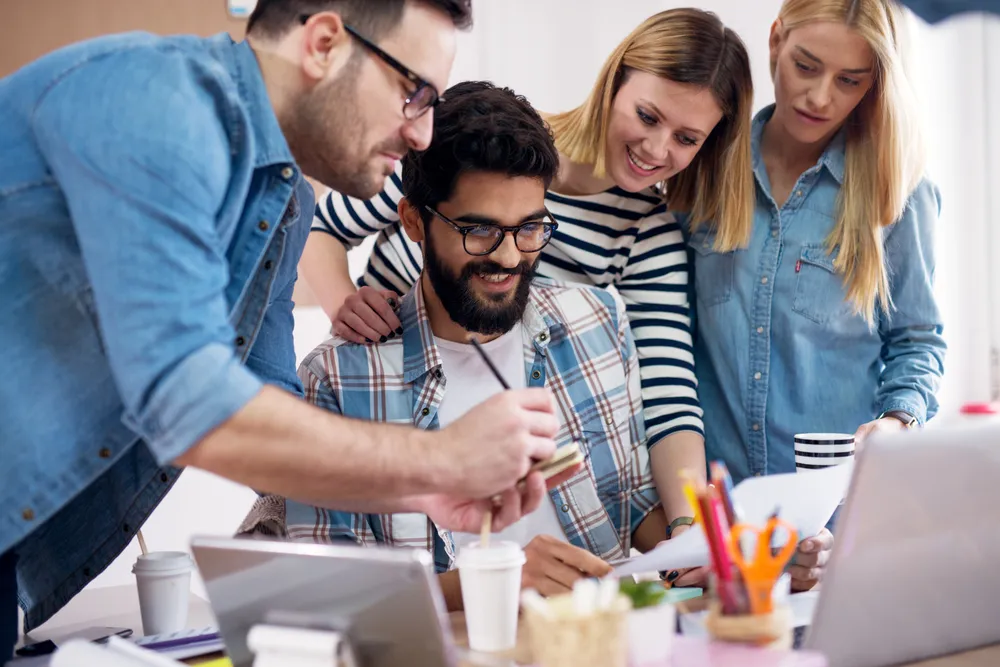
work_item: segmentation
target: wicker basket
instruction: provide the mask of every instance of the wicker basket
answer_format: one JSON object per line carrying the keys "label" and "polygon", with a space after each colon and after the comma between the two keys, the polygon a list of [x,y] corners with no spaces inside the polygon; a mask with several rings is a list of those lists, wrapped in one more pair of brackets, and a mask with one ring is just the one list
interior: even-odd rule
{"label": "wicker basket", "polygon": [[573,611],[571,596],[566,595],[548,599],[549,615],[544,616],[529,607],[524,607],[524,617],[526,622],[532,654],[535,662],[540,667],[626,667],[628,659],[628,638],[627,621],[632,602],[626,597],[620,594],[611,607],[584,617],[577,616]]}

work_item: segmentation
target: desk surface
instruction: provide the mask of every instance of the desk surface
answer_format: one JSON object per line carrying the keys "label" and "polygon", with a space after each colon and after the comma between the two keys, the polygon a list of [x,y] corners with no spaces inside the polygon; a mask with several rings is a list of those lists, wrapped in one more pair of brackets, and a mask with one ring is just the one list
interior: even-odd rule
{"label": "desk surface", "polygon": [[[943,658],[915,663],[904,667],[997,667],[1000,663],[1000,645],[981,649]],[[527,637],[522,625],[519,629],[517,647],[512,651],[496,656],[503,659],[512,660],[518,665],[531,665],[531,655],[527,645]],[[450,617],[453,636],[456,644],[464,649],[468,649],[468,642],[464,615],[460,613],[452,613]],[[461,663],[461,667],[477,667],[477,663],[470,661]]]}
{"label": "desk surface", "polygon": [[[97,625],[132,627],[139,635],[142,629],[138,611],[138,600],[133,586],[85,591],[48,623],[32,633],[30,639],[36,641],[65,634],[80,629]],[[906,667],[995,667],[1000,664],[1000,645],[951,656],[917,663]],[[215,620],[208,603],[196,596],[192,596],[188,622],[191,627],[202,627],[215,624]],[[517,647],[509,653],[492,657],[511,660],[518,665],[531,665],[531,655],[527,643],[527,632],[519,631]],[[450,615],[453,637],[458,646],[467,649],[468,643],[464,615],[459,612]],[[119,613],[111,615],[99,613],[113,608]],[[476,663],[466,661],[461,667],[476,667]]]}

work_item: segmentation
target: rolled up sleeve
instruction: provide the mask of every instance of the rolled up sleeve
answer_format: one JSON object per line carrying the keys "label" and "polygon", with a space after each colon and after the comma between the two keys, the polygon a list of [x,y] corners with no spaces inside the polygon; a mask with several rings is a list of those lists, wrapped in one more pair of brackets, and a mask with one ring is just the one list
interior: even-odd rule
{"label": "rolled up sleeve", "polygon": [[933,417],[938,409],[937,393],[943,376],[946,348],[941,317],[934,293],[934,278],[935,266],[933,233],[940,211],[940,197],[936,186],[925,180],[915,190],[902,217],[889,232],[886,245],[893,309],[880,323],[883,368],[876,397],[879,412],[902,410],[913,416],[921,423]]}
{"label": "rolled up sleeve", "polygon": [[[261,389],[261,381],[237,359],[224,291],[229,280],[229,267],[215,217],[227,195],[231,170],[230,139],[219,118],[227,101],[214,81],[217,73],[177,52],[145,47],[84,61],[47,90],[34,111],[33,126],[40,146],[69,208],[96,310],[98,331],[124,408],[124,422],[145,439],[160,465],[172,461],[244,406]],[[77,111],[80,99],[89,99],[85,117]]]}

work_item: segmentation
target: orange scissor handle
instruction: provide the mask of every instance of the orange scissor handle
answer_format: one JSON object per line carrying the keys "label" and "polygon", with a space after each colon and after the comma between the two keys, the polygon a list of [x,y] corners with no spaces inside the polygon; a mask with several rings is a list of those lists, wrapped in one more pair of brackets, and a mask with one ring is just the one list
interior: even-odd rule
{"label": "orange scissor handle", "polygon": [[[773,588],[797,548],[797,531],[788,523],[776,518],[771,518],[763,529],[758,527],[744,524],[736,524],[731,531],[730,542],[731,556],[742,574],[748,594],[752,612],[756,614],[768,613],[773,609],[772,598]],[[741,538],[746,533],[754,533],[756,540],[754,551],[754,558],[749,562],[744,558]],[[772,542],[774,534],[780,526],[788,532],[788,538],[776,553],[772,553]]]}

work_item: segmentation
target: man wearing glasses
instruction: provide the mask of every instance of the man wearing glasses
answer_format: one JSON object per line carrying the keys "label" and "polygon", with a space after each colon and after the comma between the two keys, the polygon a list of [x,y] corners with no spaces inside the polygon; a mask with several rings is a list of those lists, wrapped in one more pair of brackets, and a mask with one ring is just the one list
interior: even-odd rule
{"label": "man wearing glasses", "polygon": [[[422,246],[424,272],[399,306],[400,336],[373,344],[357,344],[334,338],[313,351],[299,368],[307,399],[325,410],[351,417],[389,422],[413,422],[431,431],[451,424],[501,390],[501,385],[468,340],[474,335],[505,381],[512,387],[550,387],[555,396],[560,424],[558,444],[578,443],[586,455],[585,468],[551,491],[538,510],[501,533],[501,538],[518,542],[528,553],[523,583],[547,594],[569,591],[578,578],[606,575],[612,562],[626,558],[632,546],[647,551],[663,538],[666,528],[653,482],[646,447],[635,347],[620,297],[600,288],[563,285],[533,276],[539,255],[557,225],[544,207],[546,189],[559,168],[558,154],[545,124],[525,99],[484,82],[466,82],[447,90],[448,103],[438,108],[431,145],[423,153],[409,152],[403,161],[400,217],[407,235]],[[270,495],[258,501],[240,531],[307,541],[336,541],[424,548],[433,552],[449,608],[462,607],[457,573],[449,570],[461,545],[477,536],[456,534],[423,515],[354,514],[324,510]],[[478,441],[475,446],[486,455],[492,444]]]}
{"label": "man wearing glasses", "polygon": [[[197,466],[253,488],[343,509],[426,512],[442,525],[468,530],[490,511],[501,524],[511,524],[543,498],[545,484],[537,473],[517,487],[533,460],[550,456],[557,427],[550,395],[542,390],[507,392],[432,438],[420,429],[344,420],[301,401],[292,337],[292,289],[315,203],[302,174],[359,197],[374,195],[403,153],[428,146],[438,93],[449,77],[458,29],[470,23],[470,0],[261,0],[249,23],[247,41],[236,43],[224,34],[209,39],[126,34],[84,42],[54,52],[0,81],[0,276],[7,288],[0,298],[0,345],[4,352],[0,397],[0,663],[10,656],[16,633],[16,601],[24,605],[28,630],[44,622],[116,558],[175,481],[181,466]],[[499,510],[487,499],[501,495]]]}

